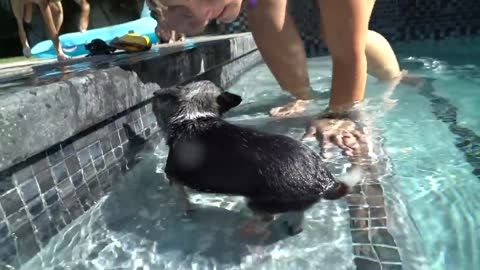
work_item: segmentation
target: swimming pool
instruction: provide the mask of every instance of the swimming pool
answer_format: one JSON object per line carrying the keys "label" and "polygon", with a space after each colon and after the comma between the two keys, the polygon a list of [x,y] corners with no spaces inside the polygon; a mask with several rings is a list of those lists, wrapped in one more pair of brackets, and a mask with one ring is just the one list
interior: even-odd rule
{"label": "swimming pool", "polygon": [[[248,216],[241,199],[218,196],[194,195],[193,200],[206,206],[189,217],[182,216],[178,209],[175,196],[169,189],[161,173],[166,157],[166,147],[157,139],[154,151],[146,151],[141,154],[143,160],[118,180],[112,191],[101,199],[99,203],[53,238],[23,269],[281,269],[354,269],[348,207],[344,200],[319,203],[306,214],[306,228],[303,234],[288,238],[281,237],[278,227],[273,227],[274,235],[280,236],[265,242],[253,239],[244,239],[237,234],[239,226]],[[388,162],[376,163],[386,171],[378,176],[385,190],[384,195],[390,210],[390,229],[402,252],[403,269],[474,269],[480,257],[479,233],[480,216],[476,210],[480,205],[478,177],[474,176],[475,166],[474,159],[467,160],[465,152],[478,153],[473,135],[457,126],[479,133],[478,116],[475,107],[480,98],[476,74],[480,73],[479,62],[469,58],[473,63],[450,63],[452,59],[399,54],[402,64],[410,69],[410,74],[434,79],[420,88],[400,84],[390,98],[398,101],[385,103],[383,94],[389,85],[369,78],[366,105],[366,109],[374,120],[372,128],[388,157]],[[286,120],[273,119],[264,114],[272,106],[282,104],[289,97],[280,90],[265,65],[257,66],[242,77],[229,91],[241,94],[245,102],[226,116],[229,121],[299,138],[303,133],[306,121],[327,104],[331,65],[329,58],[314,58],[309,60],[310,75],[317,99],[302,117]],[[344,160],[340,155],[332,157],[330,165],[339,175]],[[458,108],[454,128],[451,123],[451,110],[439,110],[450,106]],[[309,142],[310,146],[318,150],[318,143]],[[451,130],[469,137],[466,140]]]}

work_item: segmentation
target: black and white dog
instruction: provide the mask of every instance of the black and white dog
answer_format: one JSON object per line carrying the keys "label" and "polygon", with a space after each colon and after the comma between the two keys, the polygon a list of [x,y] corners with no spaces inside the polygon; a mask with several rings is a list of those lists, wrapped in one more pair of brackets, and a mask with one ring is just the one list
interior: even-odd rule
{"label": "black and white dog", "polygon": [[221,119],[221,115],[232,108],[238,106],[242,100],[240,96],[224,91],[209,81],[199,81],[181,87],[157,90],[153,102],[153,109],[160,127],[164,129],[169,152],[164,171],[171,184],[178,188],[185,200],[185,207],[189,208],[190,204],[184,186],[202,192],[242,196],[247,199],[249,208],[253,211],[257,220],[243,228],[248,232],[258,232],[266,228],[276,214],[284,213],[288,215],[288,230],[292,235],[303,231],[303,212],[321,199],[334,200],[342,197],[361,179],[358,172],[350,173],[347,181],[337,181],[325,167],[320,156],[303,143],[287,136],[270,134],[231,124]]}

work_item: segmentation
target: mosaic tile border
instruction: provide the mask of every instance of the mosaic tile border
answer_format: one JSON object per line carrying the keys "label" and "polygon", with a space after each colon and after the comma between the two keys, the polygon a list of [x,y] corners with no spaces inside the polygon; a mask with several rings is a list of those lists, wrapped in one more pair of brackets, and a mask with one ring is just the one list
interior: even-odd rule
{"label": "mosaic tile border", "polygon": [[385,207],[383,187],[377,180],[371,180],[358,185],[346,198],[350,216],[350,227],[353,245],[354,263],[358,269],[393,269],[398,270],[402,269],[402,262],[397,244],[387,228],[388,219]]}
{"label": "mosaic tile border", "polygon": [[437,119],[447,124],[449,129],[453,134],[459,136],[455,145],[465,156],[466,160],[473,168],[472,173],[474,175],[480,180],[480,136],[473,131],[458,124],[457,119],[457,115],[458,109],[446,99],[435,94],[434,79],[426,79],[420,91],[420,94],[426,97],[430,101],[433,113]]}

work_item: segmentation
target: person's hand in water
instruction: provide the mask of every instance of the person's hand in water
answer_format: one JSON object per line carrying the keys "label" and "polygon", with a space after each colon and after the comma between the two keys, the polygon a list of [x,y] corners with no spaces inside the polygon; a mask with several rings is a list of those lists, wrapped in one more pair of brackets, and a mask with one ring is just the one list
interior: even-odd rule
{"label": "person's hand in water", "polygon": [[297,99],[291,102],[290,102],[283,106],[279,107],[272,108],[270,111],[270,115],[276,117],[290,117],[298,115],[298,114],[303,112],[310,101],[310,100]]}
{"label": "person's hand in water", "polygon": [[270,115],[274,117],[292,117],[296,116],[304,111],[310,102],[311,100],[311,94],[312,90],[311,87],[299,87],[294,90],[285,90],[294,96],[294,100],[282,106],[273,108],[270,111]]}
{"label": "person's hand in water", "polygon": [[346,114],[339,114],[330,113],[323,115],[318,119],[311,121],[306,131],[301,140],[317,139],[321,144],[323,158],[327,158],[327,150],[335,145],[341,149],[346,156],[352,157],[358,154],[365,149],[366,143],[366,130],[358,123]]}
{"label": "person's hand in water", "polygon": [[[319,118],[311,121],[304,134],[301,140],[316,139],[322,144],[322,155],[326,158],[327,149],[336,146],[340,148],[346,156],[352,157],[367,154],[364,152],[368,151],[367,140],[368,142],[368,134],[366,128],[361,124],[362,120],[366,120],[362,115],[362,111],[354,110],[349,113],[327,113],[319,116]],[[418,87],[422,85],[423,80],[414,76],[410,76],[406,70],[401,70],[398,76],[394,77],[388,82],[388,86],[383,97],[383,102],[385,111],[389,110],[395,106],[397,102],[392,96],[397,87],[401,83]]]}

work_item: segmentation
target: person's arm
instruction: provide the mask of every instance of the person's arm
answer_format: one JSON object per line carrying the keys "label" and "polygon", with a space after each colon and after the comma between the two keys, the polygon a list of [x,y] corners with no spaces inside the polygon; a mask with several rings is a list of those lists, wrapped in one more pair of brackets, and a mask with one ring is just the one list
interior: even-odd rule
{"label": "person's arm", "polygon": [[[367,120],[362,109],[354,104],[363,100],[365,91],[367,75],[367,56],[371,74],[382,80],[388,80],[400,75],[397,60],[387,41],[378,34],[368,30],[368,23],[375,0],[360,1],[356,0],[318,0],[321,14],[321,35],[328,48],[332,58],[333,68],[331,96],[328,110],[320,115],[318,119],[312,121],[306,131],[302,139],[315,137],[322,142],[323,152],[331,144],[338,146],[347,155],[353,158],[352,162],[359,155],[365,154],[367,140],[365,140]],[[376,40],[381,42],[374,44]]]}
{"label": "person's arm", "polygon": [[[33,4],[30,2],[25,4],[24,22],[28,23],[32,23]],[[20,0],[19,2],[21,2]]]}
{"label": "person's arm", "polygon": [[333,64],[332,87],[331,91],[330,106],[330,111],[343,111],[347,109],[356,102],[363,100],[364,96],[367,76],[367,64],[365,52],[370,11],[368,8],[367,1],[349,0],[318,0],[326,43],[332,58]]}
{"label": "person's arm", "polygon": [[282,89],[290,93],[296,99],[282,107],[274,108],[269,113],[274,116],[286,116],[293,115],[303,110],[311,94],[307,66],[306,54],[302,40],[295,24],[287,9],[287,0],[258,0],[254,7],[249,7],[247,15],[249,26],[259,50],[265,62]]}
{"label": "person's arm", "polygon": [[308,75],[306,57],[304,46],[292,17],[290,15],[287,10],[287,0],[259,0],[255,7],[250,7],[247,14],[248,22],[257,46],[270,70],[282,88],[290,93],[298,99],[309,99],[309,89],[310,85]]}
{"label": "person's arm", "polygon": [[11,4],[15,18],[17,23],[18,33],[23,52],[24,56],[28,57],[32,56],[30,54],[30,50],[28,41],[26,33],[24,27],[23,23],[24,17],[24,1],[20,0],[11,0]]}
{"label": "person's arm", "polygon": [[88,25],[89,25],[90,9],[90,5],[88,1],[86,0],[75,0],[76,3],[80,6],[81,10],[79,25],[79,31],[83,33],[83,32],[87,31]]}
{"label": "person's arm", "polygon": [[65,60],[68,58],[63,52],[60,41],[58,37],[58,33],[56,30],[51,11],[48,2],[48,0],[38,0],[38,2],[37,3],[41,11],[43,18],[51,39],[54,45],[54,47],[57,53],[57,59],[60,61]]}

